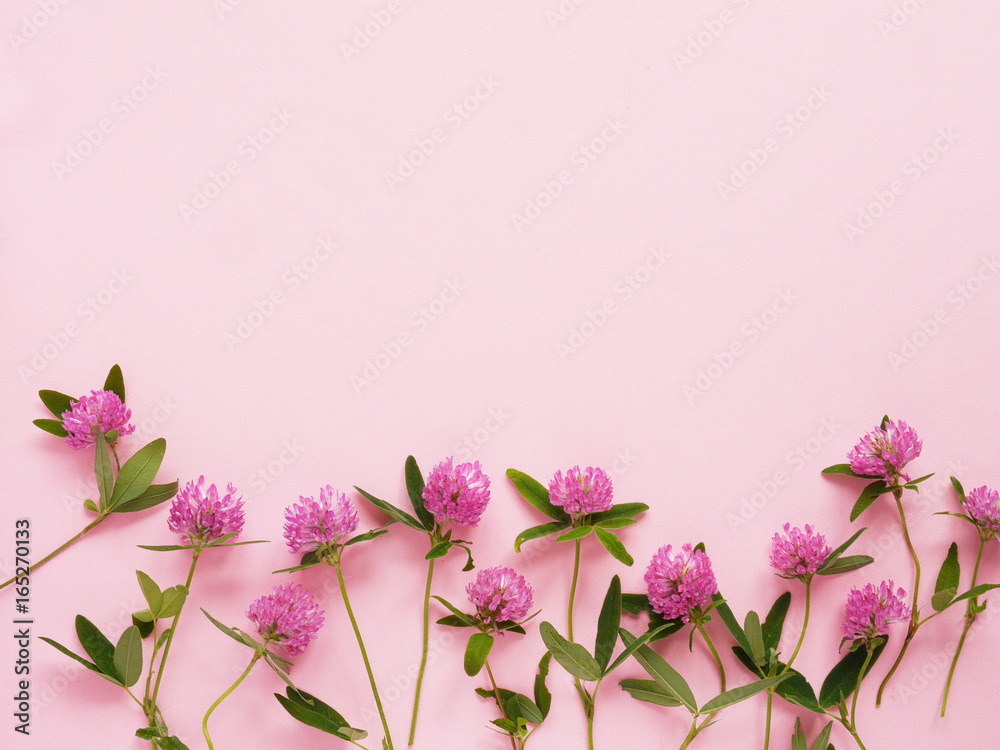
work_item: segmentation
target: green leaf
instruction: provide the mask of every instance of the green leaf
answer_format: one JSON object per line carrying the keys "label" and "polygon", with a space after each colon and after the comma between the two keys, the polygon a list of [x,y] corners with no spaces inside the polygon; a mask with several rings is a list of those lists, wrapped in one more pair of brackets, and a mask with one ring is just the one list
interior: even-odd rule
{"label": "green leaf", "polygon": [[54,390],[40,390],[38,394],[43,404],[57,419],[60,424],[62,423],[62,417],[63,413],[72,409],[72,404],[78,400],[70,396]]}
{"label": "green leaf", "polygon": [[946,608],[956,594],[960,583],[960,564],[958,558],[958,545],[953,542],[950,546],[948,552],[937,577],[931,606],[937,611],[941,611]]}
{"label": "green leaf", "polygon": [[424,532],[428,531],[419,521],[405,512],[357,487],[354,488],[367,500],[377,508],[388,515],[395,521],[400,522],[409,527]]}
{"label": "green leaf", "polygon": [[858,474],[851,469],[850,464],[839,464],[828,467],[822,470],[821,474],[832,475],[843,475],[862,478],[868,478],[863,475]]}
{"label": "green leaf", "polygon": [[819,734],[816,741],[812,746],[810,750],[827,750],[833,747],[829,745],[829,739],[832,729],[832,721],[830,721]]}
{"label": "green leaf", "polygon": [[143,639],[148,637],[154,631],[154,617],[150,611],[147,609],[136,612],[132,614],[132,624],[138,628],[140,635]]}
{"label": "green leaf", "polygon": [[519,693],[514,693],[512,697],[505,701],[505,707],[509,717],[519,716],[529,723],[538,724],[544,721],[545,717],[538,706],[526,696]]}
{"label": "green leaf", "polygon": [[474,676],[480,672],[491,650],[494,643],[494,638],[486,633],[476,632],[471,635],[468,642],[464,657],[464,667],[465,671],[468,676]]}
{"label": "green leaf", "polygon": [[436,624],[452,627],[475,627],[475,624],[455,615],[448,615],[448,616],[441,618],[436,621]]}
{"label": "green leaf", "polygon": [[534,701],[540,710],[543,717],[547,717],[551,706],[552,696],[546,685],[546,679],[549,671],[549,667],[552,656],[550,652],[546,652],[542,657],[539,663],[538,672],[535,677],[534,686]]}
{"label": "green leaf", "polygon": [[355,544],[369,541],[379,537],[388,533],[388,529],[380,527],[355,536],[343,543],[343,547],[351,546]]}
{"label": "green leaf", "polygon": [[64,428],[61,421],[52,419],[35,419],[32,423],[44,431],[57,437],[64,438],[68,436],[68,432]]}
{"label": "green leaf", "polygon": [[746,635],[738,623],[732,611],[719,592],[712,596],[715,608],[723,622],[729,630],[738,644],[749,657],[752,652],[751,647]]}
{"label": "green leaf", "polygon": [[524,542],[548,536],[565,530],[571,528],[570,522],[551,522],[537,526],[532,527],[520,533],[515,540],[514,546],[515,552],[520,552],[520,547]]}
{"label": "green leaf", "polygon": [[565,511],[551,504],[547,488],[525,473],[514,469],[508,469],[506,474],[524,499],[539,511],[553,519],[567,524],[571,523],[571,518]]}
{"label": "green leaf", "polygon": [[764,644],[762,631],[759,618],[756,612],[751,611],[746,614],[744,625],[744,631],[751,648],[750,654],[756,664],[763,665],[766,660],[766,653],[764,649]]}
{"label": "green leaf", "polygon": [[453,545],[451,541],[443,541],[437,544],[436,544],[429,550],[425,556],[425,559],[430,560],[437,559],[446,556]]}
{"label": "green leaf", "polygon": [[99,509],[92,499],[88,499],[84,501],[83,505],[85,509],[96,513],[100,513]]}
{"label": "green leaf", "polygon": [[478,627],[477,621],[472,617],[460,611],[453,605],[441,597],[435,595],[431,597],[437,600],[453,613],[456,618],[465,622],[467,626]]}
{"label": "green leaf", "polygon": [[107,391],[111,391],[117,395],[123,404],[126,402],[125,394],[125,390],[122,371],[118,364],[114,364],[111,368],[103,386],[103,390]]}
{"label": "green leaf", "polygon": [[649,510],[649,506],[643,503],[624,503],[615,505],[608,510],[589,514],[588,520],[592,525],[602,524],[608,521],[616,519],[633,519],[637,516]]}
{"label": "green leaf", "polygon": [[112,493],[110,507],[136,499],[149,488],[159,469],[165,453],[166,441],[162,438],[158,438],[136,452],[121,468]]}
{"label": "green leaf", "polygon": [[137,570],[136,575],[145,599],[149,605],[149,611],[155,615],[160,609],[162,602],[162,593],[158,585],[145,573]]}
{"label": "green leaf", "polygon": [[624,593],[622,596],[622,603],[623,611],[631,615],[641,615],[644,611],[652,615],[654,612],[648,598],[648,594],[634,594]]}
{"label": "green leaf", "polygon": [[108,452],[106,439],[101,431],[97,429],[96,434],[95,469],[95,475],[99,491],[101,509],[108,509],[114,485],[114,477]]}
{"label": "green leaf", "polygon": [[871,506],[880,495],[884,493],[888,486],[883,480],[877,480],[865,486],[851,511],[850,520],[855,521],[867,508]]}
{"label": "green leaf", "polygon": [[165,738],[160,739],[157,741],[161,749],[162,750],[189,750],[188,746],[183,743],[180,739],[172,735]]}
{"label": "green leaf", "polygon": [[621,601],[621,585],[619,576],[615,575],[610,584],[599,615],[594,655],[597,662],[603,674],[607,674],[607,668],[618,640],[618,633],[620,625],[622,608]]}
{"label": "green leaf", "polygon": [[180,613],[189,590],[182,584],[163,590],[162,603],[157,614],[157,618],[167,618],[174,617]]}
{"label": "green leaf", "polygon": [[956,477],[952,476],[950,479],[952,485],[955,491],[958,495],[963,506],[965,505],[966,501],[966,495],[964,491],[963,487],[961,483]]}
{"label": "green leaf", "polygon": [[654,642],[679,629],[678,624],[683,625],[679,620],[664,621],[657,627],[653,627],[651,622],[650,628],[642,636],[628,644],[611,665],[605,672],[606,675],[612,672],[623,663],[641,646]]}
{"label": "green leaf", "polygon": [[955,603],[979,596],[988,591],[996,588],[1000,588],[1000,584],[980,584],[953,599],[948,606],[950,606]]}
{"label": "green leaf", "polygon": [[135,736],[143,740],[150,741],[161,737],[159,730],[153,727],[143,727],[136,730]]}
{"label": "green leaf", "polygon": [[602,674],[601,667],[590,653],[581,645],[568,641],[559,634],[551,623],[543,622],[540,627],[540,633],[546,648],[550,651],[557,662],[573,676],[581,680],[595,681],[601,678]]}
{"label": "green leaf", "polygon": [[84,666],[91,671],[96,673],[101,674],[101,670],[96,665],[74,653],[64,646],[53,640],[41,635],[39,639],[47,643]]}
{"label": "green leaf", "polygon": [[557,537],[555,541],[560,542],[573,541],[585,538],[594,531],[594,527],[587,525],[576,527]]}
{"label": "green leaf", "polygon": [[142,638],[138,627],[132,625],[123,632],[114,650],[113,662],[118,678],[126,687],[130,687],[138,682],[142,672],[143,665],[142,644]]}
{"label": "green leaf", "polygon": [[791,601],[791,592],[785,592],[777,598],[766,616],[762,629],[762,636],[764,651],[766,652],[770,649],[777,651],[779,645],[784,623]]}
{"label": "green leaf", "polygon": [[408,495],[415,512],[416,517],[422,524],[425,530],[429,532],[435,528],[435,520],[433,515],[425,509],[422,493],[425,485],[424,480],[413,455],[407,457],[404,469],[405,481]]}
{"label": "green leaf", "polygon": [[81,615],[76,616],[76,630],[78,638],[85,651],[95,664],[104,674],[117,679],[117,673],[114,661],[115,650],[114,646],[93,623]]}
{"label": "green leaf", "polygon": [[217,628],[242,645],[247,645],[246,641],[233,629],[226,626],[211,616],[208,612],[201,608],[201,610],[205,615]]}
{"label": "green leaf", "polygon": [[[647,646],[640,646],[634,653],[635,658],[651,677],[664,688],[693,714],[697,715],[698,711],[697,704],[689,686],[680,674],[669,665],[662,657]],[[636,640],[634,636],[623,629],[619,634],[627,647]]]}
{"label": "green leaf", "polygon": [[276,693],[273,695],[289,714],[302,723],[343,739],[362,739],[368,734],[364,731],[351,728],[346,720],[331,707],[308,693],[286,686],[287,697]]}
{"label": "green leaf", "polygon": [[866,531],[868,527],[863,527],[854,534],[845,542],[833,550],[827,558],[823,565],[816,571],[821,574],[824,569],[831,565],[857,540],[860,535]]}
{"label": "green leaf", "polygon": [[[778,673],[786,672],[787,679],[777,685],[775,691],[778,695],[788,702],[802,707],[817,713],[824,713],[817,700],[813,689],[803,675],[791,667],[785,672],[786,664],[778,660],[776,667]],[[759,666],[755,664],[751,657],[738,646],[733,646],[732,651],[747,670],[759,677],[767,676],[766,672]]]}
{"label": "green leaf", "polygon": [[826,564],[816,573],[826,576],[841,574],[862,568],[874,562],[872,557],[865,555],[855,555],[853,556],[840,557],[831,564]]}
{"label": "green leaf", "polygon": [[152,484],[144,492],[130,500],[119,503],[112,511],[116,513],[135,512],[147,509],[162,503],[174,497],[178,490],[178,481],[165,484]]}
{"label": "green leaf", "polygon": [[919,492],[917,485],[921,483],[934,476],[934,473],[931,473],[905,483],[903,486],[908,489]]}
{"label": "green leaf", "polygon": [[709,701],[699,710],[704,714],[715,712],[751,697],[785,680],[789,676],[786,674],[762,679],[755,682],[737,687],[722,693]]}
{"label": "green leaf", "polygon": [[619,683],[620,687],[638,700],[668,707],[680,706],[681,702],[669,691],[659,683],[653,680],[626,679]]}
{"label": "green leaf", "polygon": [[791,746],[792,750],[809,750],[806,737],[804,733],[801,729],[800,720],[796,718],[795,726]]}
{"label": "green leaf", "polygon": [[637,520],[630,518],[614,518],[597,522],[592,524],[596,527],[609,530],[615,530],[627,527],[635,524]]}
{"label": "green leaf", "polygon": [[630,566],[634,563],[634,559],[628,552],[624,545],[615,534],[600,527],[595,527],[594,532],[598,539],[607,550],[614,558],[628,566]]}
{"label": "green leaf", "polygon": [[[858,678],[866,657],[866,651],[863,647],[845,655],[833,668],[824,681],[819,693],[819,702],[822,708],[829,708],[847,699],[853,692],[858,682]],[[869,672],[887,644],[884,640],[873,652],[867,672]]]}

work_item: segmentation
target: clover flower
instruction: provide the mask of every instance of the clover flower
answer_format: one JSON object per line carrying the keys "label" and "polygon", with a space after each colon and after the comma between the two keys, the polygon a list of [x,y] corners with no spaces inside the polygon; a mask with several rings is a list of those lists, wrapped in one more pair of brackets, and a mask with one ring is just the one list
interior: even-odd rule
{"label": "clover flower", "polygon": [[272,593],[260,597],[251,604],[245,616],[255,624],[258,633],[264,638],[265,642],[279,645],[291,656],[301,654],[310,641],[317,637],[317,632],[324,622],[323,611],[318,609],[317,603],[311,593],[296,582],[273,587]]}
{"label": "clover flower", "polygon": [[575,466],[564,475],[558,470],[549,484],[550,501],[554,505],[562,507],[565,511],[575,518],[592,513],[605,511],[611,508],[613,490],[611,480],[602,469],[589,467],[582,471],[579,466]]}
{"label": "clover flower", "polygon": [[980,529],[985,539],[995,538],[1000,529],[1000,493],[985,486],[981,486],[970,491],[966,496],[964,506],[969,515]]}
{"label": "clover flower", "polygon": [[110,432],[117,429],[119,436],[132,434],[136,428],[130,424],[131,412],[114,392],[93,390],[89,396],[83,396],[80,400],[73,402],[70,409],[62,413],[62,426],[68,433],[66,440],[69,446],[75,450],[79,450],[96,443],[96,433],[99,428],[105,436]]}
{"label": "clover flower", "polygon": [[673,554],[671,545],[662,546],[653,557],[644,578],[648,588],[648,599],[654,610],[668,619],[680,618],[686,623],[690,621],[693,614],[700,615],[718,589],[709,557],[701,550],[693,550],[691,544],[685,544],[679,554]]}
{"label": "clover flower", "polygon": [[787,522],[783,527],[785,535],[775,534],[772,540],[772,550],[769,563],[777,570],[777,574],[784,578],[797,578],[806,583],[824,564],[833,550],[826,544],[825,536],[814,533],[814,528],[807,524],[804,532],[797,527],[792,527]]}
{"label": "clover flower", "polygon": [[848,455],[851,469],[856,473],[865,476],[881,478],[890,485],[897,483],[900,477],[907,483],[911,477],[901,472],[907,463],[920,455],[922,444],[915,431],[903,421],[897,422],[890,420],[884,430],[879,427],[866,434],[851,451]]}
{"label": "clover flower", "polygon": [[224,495],[220,495],[214,483],[205,488],[205,476],[200,476],[197,482],[189,481],[178,493],[172,502],[168,517],[168,525],[171,530],[179,534],[191,545],[202,546],[232,532],[237,536],[242,530],[244,523],[244,513],[242,500],[232,484],[228,484]]}
{"label": "clover flower", "polygon": [[426,510],[432,514],[439,525],[451,521],[460,526],[476,526],[490,499],[489,485],[491,480],[482,472],[479,462],[465,463],[453,467],[453,459],[449,457],[437,465],[431,472],[422,493]]}
{"label": "clover flower", "polygon": [[532,604],[533,598],[532,588],[521,575],[509,567],[498,566],[478,571],[475,581],[467,585],[466,590],[469,600],[477,609],[477,616],[483,624],[488,626],[507,621],[519,622],[526,616]]}
{"label": "clover flower", "polygon": [[359,519],[356,509],[344,493],[334,490],[329,484],[320,490],[320,498],[318,502],[311,497],[300,496],[299,502],[285,509],[284,536],[292,553],[315,551],[335,545],[358,527]]}
{"label": "clover flower", "polygon": [[867,645],[877,638],[888,634],[888,624],[905,621],[910,617],[910,609],[904,602],[906,595],[901,587],[894,595],[892,588],[894,583],[890,580],[880,584],[878,588],[869,583],[863,589],[853,588],[849,594],[846,606],[846,616],[841,628],[845,637],[853,641],[861,640]]}

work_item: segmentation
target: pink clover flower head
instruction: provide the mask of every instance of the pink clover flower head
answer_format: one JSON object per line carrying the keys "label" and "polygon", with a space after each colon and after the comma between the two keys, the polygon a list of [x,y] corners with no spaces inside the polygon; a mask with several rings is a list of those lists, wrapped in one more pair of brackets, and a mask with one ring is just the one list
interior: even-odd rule
{"label": "pink clover flower head", "polygon": [[358,513],[351,502],[344,493],[334,490],[329,484],[320,490],[319,502],[310,497],[300,496],[299,502],[285,509],[284,536],[292,553],[317,551],[337,544],[348,535],[357,529],[359,522]]}
{"label": "pink clover flower head", "polygon": [[476,526],[490,499],[490,480],[482,471],[479,461],[453,465],[453,458],[449,457],[437,465],[431,472],[422,493],[425,509],[433,515],[437,524],[442,524],[450,520],[460,526]]}
{"label": "pink clover flower head", "polygon": [[575,466],[564,474],[558,470],[548,486],[551,504],[558,506],[575,518],[592,513],[609,510],[612,506],[613,489],[611,480],[602,469],[589,467],[581,471],[580,466]]}
{"label": "pink clover flower head", "polygon": [[467,585],[466,590],[469,600],[477,609],[477,616],[482,623],[489,626],[506,621],[520,622],[526,617],[533,601],[532,587],[512,568],[500,566],[479,570],[475,581]]}
{"label": "pink clover flower head", "polygon": [[922,443],[914,429],[902,421],[897,422],[890,420],[884,430],[879,427],[867,433],[848,454],[851,469],[856,473],[865,476],[881,478],[892,486],[901,478],[907,483],[911,477],[901,472],[907,463],[920,455]]}
{"label": "pink clover flower head", "polygon": [[244,511],[241,497],[237,496],[236,488],[231,484],[227,485],[225,494],[221,495],[214,484],[205,487],[205,476],[200,476],[197,482],[189,481],[178,493],[172,502],[168,517],[168,525],[171,531],[179,534],[191,545],[202,546],[232,532],[238,536],[244,526]]}
{"label": "pink clover flower head", "polygon": [[784,536],[777,533],[773,536],[770,563],[776,570],[778,575],[784,578],[797,578],[806,583],[824,565],[832,550],[826,543],[825,536],[814,533],[814,528],[807,524],[804,532],[797,527],[792,527],[787,523],[783,525]]}
{"label": "pink clover flower head", "polygon": [[699,614],[710,603],[712,596],[719,592],[709,557],[701,550],[694,551],[691,544],[685,544],[679,554],[673,554],[671,545],[662,546],[653,557],[644,578],[647,585],[649,602],[654,610],[668,619],[681,619],[685,623],[690,622],[692,614]]}
{"label": "pink clover flower head", "polygon": [[279,645],[292,657],[302,653],[309,642],[317,637],[317,633],[324,621],[323,611],[318,608],[317,603],[309,591],[297,583],[287,583],[273,588],[272,593],[260,597],[251,604],[245,615],[255,624],[258,633],[264,638],[265,642]]}
{"label": "pink clover flower head", "polygon": [[985,486],[981,486],[970,491],[966,496],[964,506],[969,515],[975,522],[980,529],[984,539],[995,538],[1000,529],[1000,493]]}
{"label": "pink clover flower head", "polygon": [[904,602],[906,595],[901,587],[893,594],[893,581],[883,582],[877,587],[869,583],[863,589],[853,588],[849,594],[846,606],[846,616],[842,626],[842,631],[845,637],[853,641],[862,640],[867,645],[875,639],[888,634],[888,624],[905,621],[910,617],[910,609]]}
{"label": "pink clover flower head", "polygon": [[132,415],[130,409],[123,404],[118,396],[113,391],[104,391],[92,390],[90,396],[85,396],[73,403],[70,409],[62,413],[62,426],[68,433],[66,440],[71,448],[79,450],[96,443],[96,432],[99,428],[104,435],[116,429],[120,436],[132,434],[136,428],[128,422]]}

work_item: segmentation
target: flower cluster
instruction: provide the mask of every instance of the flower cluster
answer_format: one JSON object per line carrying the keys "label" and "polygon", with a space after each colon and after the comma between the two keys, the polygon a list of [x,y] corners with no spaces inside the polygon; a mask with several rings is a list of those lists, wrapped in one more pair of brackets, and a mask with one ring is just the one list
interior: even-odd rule
{"label": "flower cluster", "polygon": [[592,513],[606,511],[612,507],[612,481],[602,469],[589,467],[582,472],[579,466],[575,466],[564,475],[558,470],[549,485],[550,500],[553,505],[559,506],[575,518]]}
{"label": "flower cluster", "polygon": [[848,455],[851,469],[858,475],[881,478],[890,485],[897,483],[901,477],[907,483],[911,477],[901,472],[907,463],[920,455],[922,443],[914,430],[902,421],[897,422],[889,420],[885,429],[876,428],[865,435],[851,451]]}
{"label": "flower cluster", "polygon": [[291,551],[295,553],[317,551],[337,544],[358,527],[359,520],[357,511],[344,493],[334,490],[329,484],[320,490],[320,498],[318,502],[313,498],[300,496],[299,501],[285,510],[285,522],[283,534]]}
{"label": "flower cluster", "polygon": [[200,476],[197,482],[189,481],[173,500],[168,517],[168,526],[174,532],[181,535],[190,545],[202,546],[223,536],[232,533],[237,536],[242,530],[244,523],[244,513],[242,499],[237,496],[235,487],[231,484],[227,485],[226,492],[221,497],[214,483],[205,488],[205,476]]}
{"label": "flower cluster", "polygon": [[653,557],[644,578],[648,588],[648,599],[653,609],[668,619],[680,618],[686,623],[690,621],[693,614],[697,615],[709,604],[712,596],[718,592],[718,586],[708,556],[701,550],[693,550],[691,545],[687,543],[679,554],[672,554],[671,544],[661,547]]}
{"label": "flower cluster", "polygon": [[994,538],[1000,530],[1000,493],[985,486],[981,486],[970,491],[966,496],[964,506],[969,515],[980,529],[986,539]]}
{"label": "flower cluster", "polygon": [[317,637],[317,633],[324,621],[323,611],[319,609],[313,596],[303,587],[295,582],[273,587],[272,593],[259,598],[250,605],[246,615],[255,625],[258,633],[263,637],[266,643],[273,643],[282,646],[290,656],[301,654],[310,641]]}
{"label": "flower cluster", "polygon": [[62,413],[62,425],[68,434],[66,440],[69,446],[75,450],[79,450],[96,443],[96,433],[98,429],[106,436],[109,432],[117,430],[119,436],[128,435],[134,432],[135,426],[128,423],[132,415],[130,409],[126,407],[114,392],[93,390],[89,396],[84,396],[72,404],[71,409]]}
{"label": "flower cluster", "polygon": [[901,587],[893,594],[893,582],[889,580],[880,584],[877,588],[872,584],[867,584],[863,589],[853,588],[848,597],[846,608],[846,616],[842,626],[842,631],[846,638],[854,641],[861,640],[867,645],[872,643],[875,639],[888,634],[888,625],[895,622],[902,622],[910,617],[910,609],[904,602],[906,595]]}
{"label": "flower cluster", "polygon": [[777,533],[773,536],[770,563],[782,578],[797,578],[806,583],[824,564],[833,550],[827,545],[824,535],[815,534],[812,526],[807,524],[804,532],[797,527],[792,527],[787,523],[783,525],[784,536]]}
{"label": "flower cluster", "polygon": [[467,585],[466,590],[469,600],[476,608],[479,620],[487,627],[506,621],[518,622],[525,618],[532,605],[533,597],[532,589],[522,576],[509,567],[499,566],[478,571],[475,581]]}
{"label": "flower cluster", "polygon": [[465,463],[453,467],[453,459],[449,457],[437,465],[431,472],[422,493],[426,510],[432,514],[439,525],[449,521],[461,526],[476,526],[490,499],[490,480],[482,471],[479,462]]}

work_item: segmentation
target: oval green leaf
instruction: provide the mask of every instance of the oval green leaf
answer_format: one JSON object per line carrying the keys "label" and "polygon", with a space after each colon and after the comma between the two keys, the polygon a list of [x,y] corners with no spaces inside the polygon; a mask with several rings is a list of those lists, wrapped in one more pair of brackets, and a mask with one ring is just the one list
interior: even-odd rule
{"label": "oval green leaf", "polygon": [[476,632],[471,635],[468,642],[464,657],[464,668],[467,675],[474,676],[480,672],[491,650],[494,643],[494,638],[486,633]]}
{"label": "oval green leaf", "polygon": [[136,499],[149,488],[159,469],[165,453],[166,443],[165,439],[159,438],[149,443],[134,454],[121,468],[112,493],[110,507]]}
{"label": "oval green leaf", "polygon": [[130,687],[138,682],[141,675],[143,666],[142,655],[142,637],[138,627],[132,625],[124,630],[115,648],[113,659],[118,678],[126,687]]}
{"label": "oval green leaf", "polygon": [[570,516],[561,509],[551,504],[548,489],[525,473],[514,469],[508,469],[506,474],[523,498],[531,505],[544,514],[558,521],[568,523],[572,520]]}
{"label": "oval green leaf", "polygon": [[544,643],[546,647],[560,665],[573,676],[581,680],[590,681],[595,681],[601,678],[602,674],[601,667],[590,653],[581,645],[568,641],[559,634],[551,623],[543,622],[539,629]]}
{"label": "oval green leaf", "polygon": [[602,673],[605,674],[617,643],[622,611],[621,594],[621,585],[619,576],[615,575],[610,584],[599,615],[594,655]]}
{"label": "oval green leaf", "polygon": [[595,527],[594,532],[598,539],[608,552],[616,559],[628,566],[630,566],[634,563],[634,559],[628,552],[624,545],[615,534],[602,528]]}

